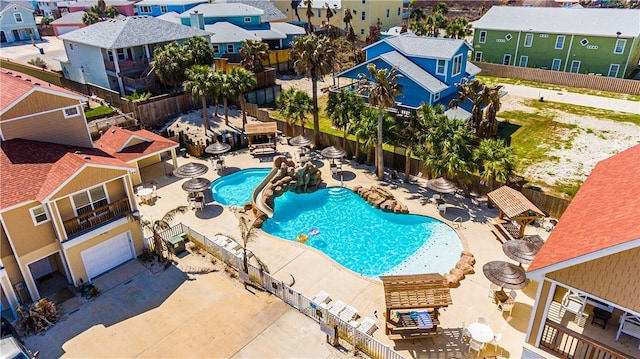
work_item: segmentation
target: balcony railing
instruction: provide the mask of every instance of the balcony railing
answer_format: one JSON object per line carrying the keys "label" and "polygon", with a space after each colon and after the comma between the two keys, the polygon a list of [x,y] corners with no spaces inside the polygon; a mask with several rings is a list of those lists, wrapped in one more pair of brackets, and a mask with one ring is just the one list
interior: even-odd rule
{"label": "balcony railing", "polygon": [[[118,66],[121,73],[126,74],[132,73],[141,72],[149,65],[148,61],[145,59],[141,59],[139,60],[128,60],[118,61]],[[104,61],[105,69],[108,71],[116,72],[115,62],[111,61]]]}
{"label": "balcony railing", "polygon": [[128,198],[125,198],[118,200],[96,209],[73,218],[63,221],[63,225],[68,237],[90,230],[114,219],[125,216],[131,211]]}
{"label": "balcony railing", "polygon": [[147,76],[138,78],[133,78],[125,76],[122,76],[124,85],[126,89],[139,91],[142,90],[146,90],[150,88],[154,83],[156,78],[155,74]]}
{"label": "balcony railing", "polygon": [[618,351],[601,343],[599,343],[579,333],[573,331],[557,323],[546,320],[539,347],[544,350],[561,358],[574,359],[631,359],[632,357]]}

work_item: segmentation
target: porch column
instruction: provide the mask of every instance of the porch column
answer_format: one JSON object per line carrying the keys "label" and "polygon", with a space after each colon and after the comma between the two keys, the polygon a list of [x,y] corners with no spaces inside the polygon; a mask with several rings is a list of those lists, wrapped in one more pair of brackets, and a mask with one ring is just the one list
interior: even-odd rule
{"label": "porch column", "polygon": [[111,49],[112,57],[114,59],[114,63],[117,77],[121,96],[125,96],[125,91],[123,81],[120,72],[119,64],[116,50],[115,49]]}
{"label": "porch column", "polygon": [[175,148],[172,148],[170,151],[172,159],[172,163],[174,167],[174,169],[178,168],[176,154]]}
{"label": "porch column", "polygon": [[1,290],[3,291],[9,302],[10,307],[12,311],[15,315],[15,308],[20,304],[16,294],[15,293],[12,286],[7,274],[5,267],[0,270],[0,282]]}
{"label": "porch column", "polygon": [[151,61],[151,58],[149,49],[149,45],[147,44],[145,44],[144,47],[145,53],[148,63],[152,62]]}

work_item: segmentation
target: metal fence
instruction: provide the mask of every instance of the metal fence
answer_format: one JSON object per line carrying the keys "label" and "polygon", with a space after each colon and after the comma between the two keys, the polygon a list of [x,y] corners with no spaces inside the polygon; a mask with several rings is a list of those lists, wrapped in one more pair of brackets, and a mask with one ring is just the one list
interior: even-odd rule
{"label": "metal fence", "polygon": [[[249,262],[248,267],[248,274],[244,278],[259,286],[266,291],[276,296],[292,307],[319,323],[323,322],[334,328],[339,338],[351,344],[355,348],[373,358],[403,359],[404,357],[380,341],[354,327],[347,322],[312,303],[311,299],[307,297]],[[237,270],[241,278],[244,274],[243,270],[242,255],[216,244],[215,239],[211,239],[183,224],[180,223],[158,234],[165,240],[183,233],[187,235],[191,241],[195,243],[214,256]],[[145,242],[151,242],[151,238],[146,238]]]}

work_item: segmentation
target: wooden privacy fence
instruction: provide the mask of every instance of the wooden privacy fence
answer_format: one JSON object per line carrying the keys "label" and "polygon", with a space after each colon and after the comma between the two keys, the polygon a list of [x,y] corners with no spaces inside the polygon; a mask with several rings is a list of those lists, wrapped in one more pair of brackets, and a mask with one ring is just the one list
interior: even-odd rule
{"label": "wooden privacy fence", "polygon": [[[10,70],[18,71],[42,80],[50,83],[55,85],[62,86],[61,81],[62,75],[57,72],[41,68],[37,66],[15,62],[10,59],[6,58],[0,58],[0,67]],[[37,57],[35,54],[33,58]]]}
{"label": "wooden privacy fence", "polygon": [[[191,241],[228,265],[236,269],[242,280],[249,281],[282,300],[289,305],[318,323],[325,323],[330,327],[334,328],[338,337],[348,342],[352,345],[373,358],[403,359],[403,356],[375,338],[355,328],[347,322],[323,309],[316,306],[309,298],[263,270],[249,263],[246,275],[243,270],[243,250],[231,251],[215,242],[217,238],[209,238],[192,229],[186,225],[180,223],[158,234],[166,241],[177,235],[186,234]],[[143,240],[147,249],[153,247],[154,239],[150,237]]]}
{"label": "wooden privacy fence", "polygon": [[505,65],[480,62],[472,62],[483,70],[481,74],[499,77],[514,78],[578,88],[582,88],[628,94],[640,95],[640,81],[636,80],[615,78],[584,74],[571,73],[533,68],[529,68]]}

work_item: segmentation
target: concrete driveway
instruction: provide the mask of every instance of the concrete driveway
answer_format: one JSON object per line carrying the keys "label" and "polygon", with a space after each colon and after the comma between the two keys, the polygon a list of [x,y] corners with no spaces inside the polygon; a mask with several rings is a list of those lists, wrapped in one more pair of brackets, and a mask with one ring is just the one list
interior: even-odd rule
{"label": "concrete driveway", "polygon": [[[40,358],[214,358],[321,358],[342,356],[339,351],[328,345],[317,324],[277,298],[262,292],[253,293],[244,289],[239,281],[231,278],[224,270],[203,274],[186,274],[178,268],[199,255],[190,254],[179,260],[180,264],[154,274],[134,259],[93,281],[102,293],[93,300],[84,303],[63,316],[55,326],[43,334],[26,338],[27,347],[41,352]],[[191,269],[198,265],[185,264]]]}

